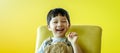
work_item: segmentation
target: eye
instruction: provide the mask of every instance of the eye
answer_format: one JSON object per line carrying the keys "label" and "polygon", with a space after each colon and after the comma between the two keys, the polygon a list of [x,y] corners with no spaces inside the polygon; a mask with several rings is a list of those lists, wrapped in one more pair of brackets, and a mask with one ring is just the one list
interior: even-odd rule
{"label": "eye", "polygon": [[66,21],[62,21],[62,23],[66,23]]}
{"label": "eye", "polygon": [[56,21],[52,22],[55,23],[59,23]]}

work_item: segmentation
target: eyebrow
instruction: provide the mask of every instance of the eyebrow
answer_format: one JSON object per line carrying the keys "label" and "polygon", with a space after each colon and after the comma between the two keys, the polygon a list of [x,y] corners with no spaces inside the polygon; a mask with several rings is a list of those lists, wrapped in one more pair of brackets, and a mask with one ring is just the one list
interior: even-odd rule
{"label": "eyebrow", "polygon": [[67,18],[63,18],[60,20],[67,20]]}

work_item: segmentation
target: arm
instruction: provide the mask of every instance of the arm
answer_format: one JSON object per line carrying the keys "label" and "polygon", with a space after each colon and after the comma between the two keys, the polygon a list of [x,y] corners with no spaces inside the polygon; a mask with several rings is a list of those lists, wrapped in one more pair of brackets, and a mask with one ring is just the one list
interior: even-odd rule
{"label": "arm", "polygon": [[74,53],[83,53],[77,41],[78,39],[77,33],[73,32],[72,32],[70,33],[69,34],[68,39],[71,43],[74,51]]}
{"label": "arm", "polygon": [[45,53],[43,52],[46,45],[45,43],[47,42],[45,40],[41,45],[39,49],[38,48],[37,53]]}
{"label": "arm", "polygon": [[77,44],[72,44],[74,52],[75,53],[82,53],[80,46]]}

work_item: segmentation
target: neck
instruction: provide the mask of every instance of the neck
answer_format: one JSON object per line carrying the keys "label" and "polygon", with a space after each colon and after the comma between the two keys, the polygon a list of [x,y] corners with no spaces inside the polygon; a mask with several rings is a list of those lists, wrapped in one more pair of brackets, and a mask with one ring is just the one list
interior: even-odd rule
{"label": "neck", "polygon": [[58,36],[54,35],[54,38],[65,38],[65,34],[64,36]]}

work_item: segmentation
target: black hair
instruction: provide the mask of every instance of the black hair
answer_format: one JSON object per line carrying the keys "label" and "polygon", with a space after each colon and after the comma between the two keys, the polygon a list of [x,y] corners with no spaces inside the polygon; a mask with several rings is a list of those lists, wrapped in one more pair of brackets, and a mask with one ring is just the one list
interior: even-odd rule
{"label": "black hair", "polygon": [[48,12],[47,17],[47,24],[49,25],[50,22],[52,18],[58,16],[60,14],[62,16],[66,16],[67,19],[69,24],[70,24],[70,18],[68,12],[62,8],[54,8],[56,9],[52,9]]}

